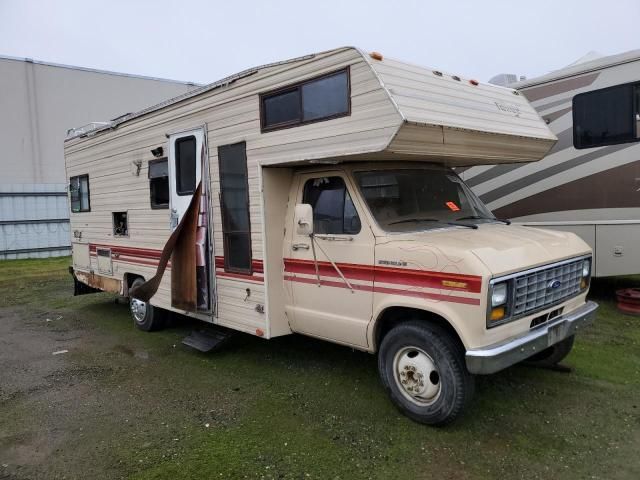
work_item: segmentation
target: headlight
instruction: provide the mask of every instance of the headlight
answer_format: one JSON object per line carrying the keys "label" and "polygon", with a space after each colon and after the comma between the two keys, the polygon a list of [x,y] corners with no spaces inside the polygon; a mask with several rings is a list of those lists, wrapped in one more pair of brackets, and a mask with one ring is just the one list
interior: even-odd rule
{"label": "headlight", "polygon": [[508,299],[509,295],[508,282],[502,282],[491,285],[490,308],[488,314],[488,326],[501,322],[506,319],[508,315],[507,308]]}
{"label": "headlight", "polygon": [[491,299],[491,303],[492,307],[496,307],[505,304],[507,300],[507,283],[501,283],[499,284],[493,285],[493,287]]}
{"label": "headlight", "polygon": [[589,277],[590,273],[590,265],[591,263],[589,259],[587,259],[583,261],[582,276],[583,277]]}
{"label": "headlight", "polygon": [[586,289],[589,285],[590,281],[590,275],[591,259],[586,259],[583,261],[582,270],[582,276],[580,284],[580,286],[582,290]]}

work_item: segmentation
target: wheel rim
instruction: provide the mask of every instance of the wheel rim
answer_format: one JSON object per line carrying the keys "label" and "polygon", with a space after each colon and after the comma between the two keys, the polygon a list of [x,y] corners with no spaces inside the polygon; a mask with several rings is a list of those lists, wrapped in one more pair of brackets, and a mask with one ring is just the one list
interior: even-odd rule
{"label": "wheel rim", "polygon": [[131,298],[130,303],[130,309],[133,317],[135,321],[139,323],[143,323],[146,315],[146,302],[133,298]]}
{"label": "wheel rim", "polygon": [[407,346],[399,350],[394,357],[393,368],[394,379],[401,393],[409,400],[417,405],[422,406],[433,404],[438,398],[441,392],[441,387],[440,374],[434,361],[426,352],[419,348],[411,346]]}

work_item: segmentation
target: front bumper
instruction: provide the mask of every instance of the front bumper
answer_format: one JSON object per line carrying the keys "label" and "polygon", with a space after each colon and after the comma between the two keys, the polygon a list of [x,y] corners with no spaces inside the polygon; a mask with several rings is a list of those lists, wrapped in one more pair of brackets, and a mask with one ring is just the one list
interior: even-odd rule
{"label": "front bumper", "polygon": [[466,365],[469,372],[473,374],[489,374],[499,371],[534,355],[574,334],[581,328],[591,323],[594,319],[598,304],[589,300],[583,305],[568,313],[554,319],[549,323],[533,329],[522,336],[483,348],[468,350],[466,354]]}

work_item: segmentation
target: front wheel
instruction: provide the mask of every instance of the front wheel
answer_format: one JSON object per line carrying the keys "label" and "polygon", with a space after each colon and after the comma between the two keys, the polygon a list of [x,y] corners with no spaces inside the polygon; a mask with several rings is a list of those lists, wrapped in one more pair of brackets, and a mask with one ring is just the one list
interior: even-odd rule
{"label": "front wheel", "polygon": [[[164,327],[165,323],[165,319],[162,310],[153,306],[148,303],[130,296],[129,300],[130,312],[135,325],[139,329],[148,332],[158,330]],[[142,278],[136,278],[129,289],[131,290],[145,282]]]}
{"label": "front wheel", "polygon": [[407,416],[417,422],[437,426],[448,424],[458,417],[472,398],[474,390],[474,380],[466,368],[463,349],[450,333],[435,325],[419,321],[411,321],[398,325],[386,334],[380,346],[378,363],[381,380],[393,403]]}

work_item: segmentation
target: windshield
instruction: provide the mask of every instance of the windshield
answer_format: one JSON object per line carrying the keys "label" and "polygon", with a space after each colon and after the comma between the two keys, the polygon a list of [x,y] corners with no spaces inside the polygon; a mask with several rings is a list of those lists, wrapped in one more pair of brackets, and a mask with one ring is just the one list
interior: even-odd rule
{"label": "windshield", "polygon": [[380,227],[388,231],[414,231],[418,229],[440,228],[451,225],[469,226],[479,223],[497,221],[491,213],[453,171],[430,168],[413,169],[383,170],[356,172],[355,177],[368,206]]}

